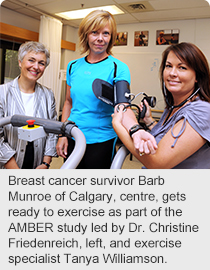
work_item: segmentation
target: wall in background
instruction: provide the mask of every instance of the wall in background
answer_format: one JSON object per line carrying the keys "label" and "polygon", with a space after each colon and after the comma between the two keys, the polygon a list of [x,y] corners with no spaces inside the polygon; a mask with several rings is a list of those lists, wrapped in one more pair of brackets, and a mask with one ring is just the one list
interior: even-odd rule
{"label": "wall in background", "polygon": [[39,20],[34,19],[31,17],[26,16],[17,12],[15,12],[1,6],[0,9],[0,14],[1,22],[15,26],[26,29],[31,31],[38,32],[39,32]]}
{"label": "wall in background", "polygon": [[[210,63],[210,26],[210,18],[208,19],[196,19],[192,20],[170,21],[145,23],[118,25],[118,32],[128,32],[128,41],[127,46],[117,46],[113,48],[113,53],[115,57],[125,62],[129,66],[131,73],[131,92],[135,93],[135,94],[141,91],[150,95],[154,95],[158,98],[157,109],[163,109],[164,105],[160,88],[158,72],[159,67],[163,50],[168,46],[166,45],[156,45],[156,31],[164,29],[179,29],[180,32],[179,37],[179,42],[191,42],[197,45],[205,54]],[[39,32],[39,21],[29,17],[9,10],[1,7],[1,22],[24,28],[29,30]],[[134,47],[134,31],[149,31],[149,42],[147,47]],[[78,43],[78,37],[77,30],[79,29],[68,26],[63,27],[62,39],[72,42]],[[62,50],[61,70],[66,68],[69,61],[80,57],[77,45],[77,49],[75,52],[66,50]]]}
{"label": "wall in background", "polygon": [[[155,95],[158,101],[155,109],[164,109],[164,104],[159,79],[159,66],[161,62],[162,53],[168,45],[156,45],[156,31],[164,29],[179,29],[180,32],[179,37],[179,42],[191,42],[197,45],[204,53],[210,64],[210,28],[206,26],[210,25],[210,19],[197,19],[193,20],[171,21],[164,22],[144,23],[138,24],[118,25],[118,32],[128,32],[128,46],[115,46],[113,52],[115,57],[125,62],[129,66],[131,74],[131,92],[136,94],[139,92],[145,92],[150,95]],[[134,47],[134,31],[149,31],[149,39],[148,46],[144,47]],[[138,102],[141,98],[139,96]]]}

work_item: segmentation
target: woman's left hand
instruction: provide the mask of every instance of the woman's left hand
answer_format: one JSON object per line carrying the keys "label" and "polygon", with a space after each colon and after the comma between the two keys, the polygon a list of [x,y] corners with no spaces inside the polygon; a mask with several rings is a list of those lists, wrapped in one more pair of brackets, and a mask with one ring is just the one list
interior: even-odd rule
{"label": "woman's left hand", "polygon": [[140,102],[140,103],[139,107],[141,112],[143,110],[143,106],[146,106],[146,112],[144,118],[142,119],[146,125],[152,122],[153,121],[151,109],[146,99],[145,98],[143,102]]}
{"label": "woman's left hand", "polygon": [[[36,167],[36,169],[48,169],[50,166],[51,160],[52,162],[52,157],[50,156],[44,156],[43,159],[43,163]],[[47,164],[44,164],[45,163]]]}
{"label": "woman's left hand", "polygon": [[42,164],[38,166],[37,165],[36,169],[48,169],[46,165]]}

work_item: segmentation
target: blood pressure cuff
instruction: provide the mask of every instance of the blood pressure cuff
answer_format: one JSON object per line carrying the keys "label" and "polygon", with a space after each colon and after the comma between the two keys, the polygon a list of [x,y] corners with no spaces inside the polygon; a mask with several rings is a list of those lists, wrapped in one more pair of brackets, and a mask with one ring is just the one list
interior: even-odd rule
{"label": "blood pressure cuff", "polygon": [[118,82],[114,84],[114,86],[107,82],[103,80],[99,79],[95,79],[92,85],[92,89],[96,97],[107,104],[108,104],[114,107],[116,105],[120,103],[129,103],[130,105],[130,99],[129,92],[130,94],[129,84],[126,80],[118,81]]}

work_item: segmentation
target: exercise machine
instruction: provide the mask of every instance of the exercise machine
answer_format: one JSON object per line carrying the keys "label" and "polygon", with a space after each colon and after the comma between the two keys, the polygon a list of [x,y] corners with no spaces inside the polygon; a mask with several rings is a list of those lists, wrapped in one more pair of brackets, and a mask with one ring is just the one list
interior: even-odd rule
{"label": "exercise machine", "polygon": [[59,121],[52,120],[34,117],[21,115],[15,115],[6,117],[0,119],[0,126],[2,127],[6,125],[10,124],[15,127],[23,127],[27,125],[27,121],[32,119],[34,120],[34,124],[38,127],[42,127],[43,128],[45,133],[63,134],[64,136],[69,137],[73,137],[75,140],[75,146],[73,151],[71,154],[61,167],[60,169],[75,169],[81,160],[85,152],[86,148],[86,140],[84,135],[82,132],[73,122],[69,121],[63,123]]}

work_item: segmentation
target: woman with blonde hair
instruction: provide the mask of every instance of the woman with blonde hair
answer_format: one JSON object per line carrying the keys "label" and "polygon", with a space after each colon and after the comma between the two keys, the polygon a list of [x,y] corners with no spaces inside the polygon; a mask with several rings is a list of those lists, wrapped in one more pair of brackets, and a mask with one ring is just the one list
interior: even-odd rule
{"label": "woman with blonde hair", "polygon": [[[112,56],[111,50],[115,42],[117,34],[116,23],[113,15],[106,11],[100,10],[95,10],[86,16],[81,23],[78,30],[81,53],[86,53],[85,57],[69,62],[67,69],[67,85],[66,98],[62,113],[62,122],[69,120],[75,122],[78,127],[85,135],[87,144],[86,153],[77,168],[88,169],[94,168],[97,169],[110,168],[115,144],[117,136],[112,126],[112,120],[111,116],[114,111],[113,107],[98,99],[94,94],[92,88],[93,81],[97,78],[107,82],[112,85],[120,81],[126,81],[129,86],[130,82],[130,73],[127,65]],[[56,148],[58,155],[65,158],[70,154],[74,147],[74,141],[65,137],[60,137]],[[133,113],[129,118],[128,128],[137,122]]]}

